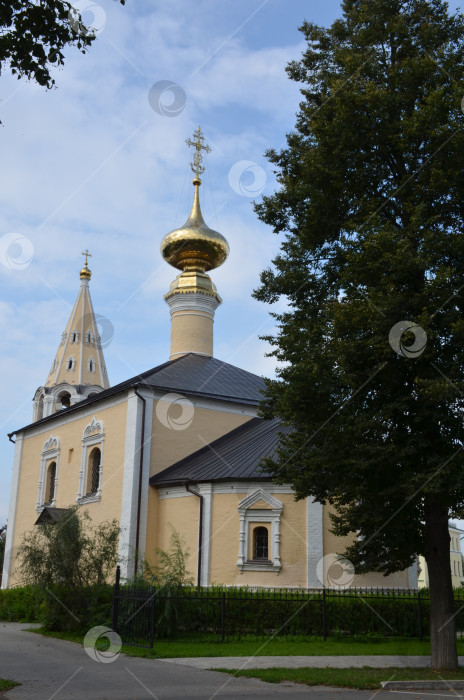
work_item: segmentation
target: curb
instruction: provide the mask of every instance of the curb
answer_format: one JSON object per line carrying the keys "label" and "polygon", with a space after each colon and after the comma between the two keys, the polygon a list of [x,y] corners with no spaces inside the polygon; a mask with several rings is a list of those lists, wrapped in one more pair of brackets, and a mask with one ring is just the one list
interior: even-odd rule
{"label": "curb", "polygon": [[418,681],[383,681],[381,684],[383,690],[410,690],[414,691],[425,690],[464,690],[464,680],[434,680],[422,681],[416,680]]}

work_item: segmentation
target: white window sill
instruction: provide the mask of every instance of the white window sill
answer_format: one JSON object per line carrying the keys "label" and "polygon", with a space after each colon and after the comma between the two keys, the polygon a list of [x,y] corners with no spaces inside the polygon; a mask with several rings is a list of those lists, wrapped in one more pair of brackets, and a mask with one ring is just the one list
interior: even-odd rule
{"label": "white window sill", "polygon": [[44,503],[38,506],[36,506],[36,512],[41,513],[44,509],[45,508],[55,508],[56,506],[56,501],[53,501],[49,503]]}
{"label": "white window sill", "polygon": [[100,502],[101,498],[101,495],[97,494],[91,494],[91,495],[80,497],[79,496],[76,500],[79,505],[81,505],[94,502]]}
{"label": "white window sill", "polygon": [[265,561],[261,562],[257,561],[249,561],[237,565],[241,573],[244,571],[269,571],[274,572],[278,574],[281,568],[281,564],[274,563],[270,561]]}

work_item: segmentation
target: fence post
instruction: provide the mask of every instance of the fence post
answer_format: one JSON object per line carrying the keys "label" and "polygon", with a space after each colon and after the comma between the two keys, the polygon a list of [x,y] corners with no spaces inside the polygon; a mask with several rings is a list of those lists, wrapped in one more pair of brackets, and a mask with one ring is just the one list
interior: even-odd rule
{"label": "fence post", "polygon": [[113,631],[117,632],[118,620],[119,595],[120,591],[120,567],[118,564],[116,571],[116,578],[114,587],[113,598],[112,621],[112,627]]}
{"label": "fence post", "polygon": [[155,611],[156,591],[156,587],[152,585],[151,591],[151,595],[150,600],[151,604],[150,611],[150,648],[152,649],[154,644],[155,622]]}
{"label": "fence post", "polygon": [[221,603],[221,642],[224,642],[225,638],[225,593],[223,590],[222,594]]}
{"label": "fence post", "polygon": [[323,631],[323,638],[325,642],[327,638],[326,621],[326,591],[324,586],[323,588],[322,597],[323,607],[322,611]]}
{"label": "fence post", "polygon": [[418,621],[419,635],[419,639],[422,640],[422,620],[421,601],[420,590],[418,590],[417,594],[418,614]]}

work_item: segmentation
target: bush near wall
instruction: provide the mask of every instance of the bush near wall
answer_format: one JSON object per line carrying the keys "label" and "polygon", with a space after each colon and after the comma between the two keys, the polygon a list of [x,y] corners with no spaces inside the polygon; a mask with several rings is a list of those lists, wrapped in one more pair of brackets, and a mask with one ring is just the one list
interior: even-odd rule
{"label": "bush near wall", "polygon": [[44,592],[40,588],[33,586],[22,587],[0,590],[0,620],[5,621],[28,622],[35,622],[39,621],[44,601]]}
{"label": "bush near wall", "polygon": [[[428,591],[371,591],[350,589],[346,591],[320,590],[313,591],[282,589],[277,590],[261,589],[212,587],[199,589],[194,587],[143,587],[144,591],[154,595],[154,634],[156,638],[178,639],[196,637],[220,639],[223,632],[226,639],[275,635],[293,637],[335,636],[410,637],[428,636],[429,624],[429,602]],[[113,586],[107,585],[95,586],[76,595],[76,591],[56,583],[46,589],[34,586],[29,586],[0,590],[0,621],[39,622],[48,630],[86,633],[92,627],[98,625],[112,625]],[[124,622],[141,608],[140,601],[130,599],[131,593],[142,588],[139,581],[136,585],[121,586],[121,592],[128,597],[120,601],[119,612],[120,631],[124,639]],[[464,630],[464,589],[455,589],[457,632]],[[148,607],[139,614],[148,618]]]}
{"label": "bush near wall", "polygon": [[[429,635],[430,607],[428,591],[347,589],[343,590],[280,590],[214,587],[201,589],[190,587],[147,587],[137,583],[121,586],[117,630],[123,638],[130,639],[138,625],[146,626],[151,616],[150,603],[142,604],[142,599],[153,600],[154,638],[187,639],[193,637],[213,639],[237,639],[274,635],[281,637],[398,637],[421,638]],[[455,592],[458,630],[464,630],[463,590],[459,589]],[[143,609],[144,620],[137,611]]]}
{"label": "bush near wall", "polygon": [[38,622],[46,629],[51,631],[76,632],[86,633],[91,627],[104,624],[111,625],[111,614],[113,594],[113,587],[109,585],[102,585],[79,591],[57,584],[53,584],[45,589],[38,586],[29,586],[0,590],[0,620],[22,622]]}
{"label": "bush near wall", "polygon": [[69,588],[60,584],[54,584],[46,589],[44,600],[39,619],[43,627],[47,630],[54,631],[86,633],[89,629],[97,625],[104,625],[111,626],[111,615],[113,595],[113,586],[106,584],[96,585],[92,587],[79,590]]}

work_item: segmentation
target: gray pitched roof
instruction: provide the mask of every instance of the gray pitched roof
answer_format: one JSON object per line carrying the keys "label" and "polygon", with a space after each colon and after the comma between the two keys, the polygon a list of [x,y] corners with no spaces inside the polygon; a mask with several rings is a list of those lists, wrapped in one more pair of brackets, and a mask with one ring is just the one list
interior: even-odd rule
{"label": "gray pitched roof", "polygon": [[127,390],[135,386],[145,386],[166,391],[176,392],[193,396],[219,399],[253,405],[257,405],[261,398],[261,392],[265,387],[263,378],[215,358],[198,355],[191,353],[174,360],[167,362],[118,384],[68,408],[19,429],[10,435],[21,431],[33,425],[35,426],[52,420],[65,412],[75,411],[90,404],[96,404],[107,397]]}
{"label": "gray pitched roof", "polygon": [[270,479],[270,475],[260,468],[260,462],[263,457],[273,457],[279,440],[278,432],[287,433],[289,429],[279,423],[278,419],[266,420],[259,418],[252,418],[244,424],[150,478],[150,484],[154,486],[161,486],[169,484],[184,483],[188,481],[199,482],[208,482],[213,481]]}
{"label": "gray pitched roof", "polygon": [[46,506],[43,509],[35,523],[36,525],[38,524],[52,522],[58,522],[63,517],[67,514],[71,512],[69,508],[62,508],[50,507]]}

